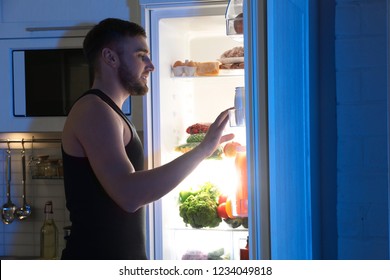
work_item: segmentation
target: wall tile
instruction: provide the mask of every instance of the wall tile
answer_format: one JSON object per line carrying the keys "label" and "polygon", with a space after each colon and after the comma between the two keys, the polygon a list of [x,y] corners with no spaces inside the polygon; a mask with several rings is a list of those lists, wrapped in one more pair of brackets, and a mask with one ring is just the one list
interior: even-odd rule
{"label": "wall tile", "polygon": [[386,136],[387,132],[387,104],[383,102],[376,104],[348,105],[341,105],[337,106],[337,114],[338,136],[377,136],[379,135]]}
{"label": "wall tile", "polygon": [[341,70],[336,73],[337,79],[336,88],[337,86],[337,104],[355,104],[361,102],[361,89],[362,87],[361,82],[362,82],[360,69],[355,70]]}
{"label": "wall tile", "polygon": [[337,29],[337,36],[347,36],[356,35],[360,34],[360,27],[361,23],[360,16],[360,7],[354,3],[347,3],[349,4],[338,5],[336,10],[335,19],[335,25]]}
{"label": "wall tile", "polygon": [[387,28],[386,29],[387,24],[386,19],[386,12],[387,10],[386,1],[369,1],[360,3],[361,23],[361,31],[362,35],[367,35],[371,36],[376,35],[381,35],[385,36]]}
{"label": "wall tile", "polygon": [[361,82],[361,91],[362,101],[367,102],[377,101],[381,101],[386,102],[387,100],[387,73],[386,66],[385,65],[381,66],[362,69]]}
{"label": "wall tile", "polygon": [[388,169],[387,150],[388,141],[387,120],[387,95],[388,91],[387,80],[387,0],[336,0],[336,34],[335,49],[336,53],[337,115],[338,152],[337,161],[337,172],[338,204],[337,208],[338,218],[338,259],[389,259]]}
{"label": "wall tile", "polygon": [[[27,197],[27,201],[32,207],[32,213],[30,217],[23,221],[16,220],[10,225],[0,224],[0,256],[32,257],[33,256],[38,257],[40,249],[40,230],[45,217],[44,212],[45,201],[52,200],[54,205],[54,219],[59,231],[59,246],[61,251],[64,247],[63,232],[63,227],[70,224],[68,212],[65,205],[65,197],[64,193],[63,180],[57,179],[31,179],[31,169],[27,167],[27,178],[26,183]],[[12,200],[18,206],[22,205],[22,201],[21,197],[23,189],[22,181],[22,169],[20,149],[12,149]],[[6,186],[5,181],[5,153],[4,149],[0,149],[0,155],[4,155],[0,159],[0,168],[3,168],[0,172],[0,187],[2,188],[1,197],[3,202],[5,198],[5,190]],[[35,150],[34,154],[46,154],[53,158],[61,158],[59,149],[47,149]],[[28,160],[31,156],[31,150],[27,150],[25,155]]]}
{"label": "wall tile", "polygon": [[335,44],[336,52],[336,69],[339,70],[351,68],[373,67],[380,65],[386,65],[386,59],[384,59],[383,55],[386,54],[386,46],[387,42],[385,37],[381,36],[373,37],[345,38],[336,40]]}

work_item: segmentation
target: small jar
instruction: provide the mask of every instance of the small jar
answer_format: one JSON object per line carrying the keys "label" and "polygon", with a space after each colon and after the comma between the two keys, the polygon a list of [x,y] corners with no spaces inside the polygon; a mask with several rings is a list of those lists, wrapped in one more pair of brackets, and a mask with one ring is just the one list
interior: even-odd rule
{"label": "small jar", "polygon": [[35,178],[44,177],[45,175],[45,163],[48,157],[48,156],[44,155],[46,156],[40,156],[32,157],[30,160],[29,165],[31,169],[32,177]]}
{"label": "small jar", "polygon": [[58,160],[49,160],[44,163],[44,176],[47,177],[58,177],[58,173],[57,164]]}

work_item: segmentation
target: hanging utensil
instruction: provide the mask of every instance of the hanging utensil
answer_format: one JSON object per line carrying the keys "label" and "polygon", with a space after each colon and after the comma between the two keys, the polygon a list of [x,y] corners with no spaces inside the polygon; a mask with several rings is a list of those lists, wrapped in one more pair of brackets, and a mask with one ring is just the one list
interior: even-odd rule
{"label": "hanging utensil", "polygon": [[26,219],[31,213],[31,206],[27,203],[26,198],[26,165],[25,154],[24,139],[22,139],[22,149],[21,153],[22,165],[22,176],[23,193],[22,195],[23,203],[22,207],[17,208],[15,213],[16,217],[20,220]]}
{"label": "hanging utensil", "polygon": [[2,217],[3,223],[8,224],[12,223],[15,217],[15,212],[16,208],[15,204],[12,203],[11,198],[11,151],[10,146],[8,141],[7,159],[6,164],[7,187],[6,194],[7,198],[7,202],[3,205],[2,210]]}

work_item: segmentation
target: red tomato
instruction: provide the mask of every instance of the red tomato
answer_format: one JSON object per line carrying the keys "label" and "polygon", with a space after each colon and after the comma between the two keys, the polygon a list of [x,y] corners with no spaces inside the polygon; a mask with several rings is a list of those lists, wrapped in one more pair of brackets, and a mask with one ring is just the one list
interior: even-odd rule
{"label": "red tomato", "polygon": [[217,212],[219,217],[225,219],[229,218],[229,217],[226,211],[226,203],[224,202],[220,204],[217,208]]}
{"label": "red tomato", "polygon": [[221,204],[227,201],[227,195],[221,194],[218,199],[218,204]]}

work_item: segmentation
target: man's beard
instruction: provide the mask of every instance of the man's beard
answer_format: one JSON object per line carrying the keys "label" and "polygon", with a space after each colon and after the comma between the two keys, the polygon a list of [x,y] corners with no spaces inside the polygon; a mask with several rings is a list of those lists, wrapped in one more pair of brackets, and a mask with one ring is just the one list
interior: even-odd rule
{"label": "man's beard", "polygon": [[128,67],[124,66],[121,64],[118,70],[119,79],[122,86],[128,91],[130,95],[135,96],[141,96],[145,95],[148,91],[149,90],[147,86],[142,82],[141,82],[139,77],[135,77],[128,68]]}

